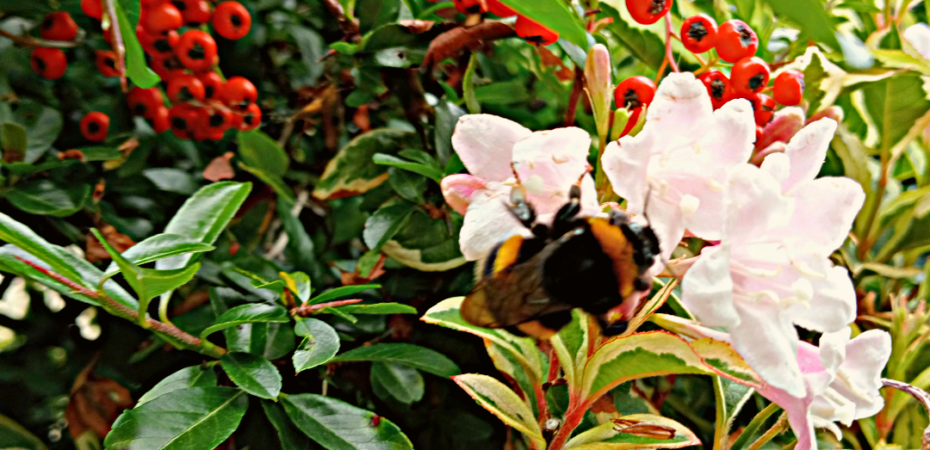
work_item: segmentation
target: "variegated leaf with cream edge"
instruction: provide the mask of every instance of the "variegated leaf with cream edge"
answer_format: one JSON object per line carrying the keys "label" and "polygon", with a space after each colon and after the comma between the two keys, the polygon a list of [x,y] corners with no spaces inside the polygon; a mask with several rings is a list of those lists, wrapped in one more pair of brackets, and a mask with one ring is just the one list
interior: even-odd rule
{"label": "variegated leaf with cream edge", "polygon": [[551,343],[556,352],[566,380],[569,386],[575,386],[575,380],[583,377],[582,371],[586,362],[590,345],[590,321],[588,315],[576,309],[573,313],[573,320],[559,331],[552,339]]}
{"label": "variegated leaf with cream edge", "polygon": [[545,448],[545,442],[542,436],[541,431],[535,417],[532,412],[519,396],[501,382],[491,377],[479,374],[465,374],[453,377],[453,380],[483,407],[496,416],[506,424],[527,436],[530,440],[536,443],[538,448]]}
{"label": "variegated leaf with cream edge", "polygon": [[617,419],[633,422],[637,422],[635,426],[648,425],[657,425],[669,430],[674,430],[674,437],[670,432],[668,437],[662,435],[663,431],[659,431],[646,436],[639,433],[633,433],[625,432],[624,426],[608,421],[598,426],[579,434],[566,443],[563,449],[584,450],[613,450],[655,448],[673,449],[687,447],[702,444],[696,435],[683,425],[673,420],[658,415],[646,414],[635,414],[624,416],[617,415]]}
{"label": "variegated leaf with cream edge", "polygon": [[443,301],[430,308],[421,319],[425,322],[469,333],[490,341],[512,355],[534,380],[541,383],[548,371],[548,365],[532,339],[517,337],[503,330],[478,327],[470,324],[461,317],[460,307],[465,297],[455,297]]}
{"label": "variegated leaf with cream edge", "polygon": [[743,384],[758,388],[762,382],[761,378],[729,343],[709,338],[704,338],[690,343],[695,352],[703,359],[705,364],[716,370],[720,375]]}
{"label": "variegated leaf with cream edge", "polygon": [[539,398],[543,396],[541,381],[536,381],[528,374],[526,370],[515,357],[511,352],[505,350],[499,345],[488,339],[484,339],[486,350],[494,365],[501,373],[510,378],[517,384],[523,393],[522,397],[524,401],[530,408],[535,416],[539,416]]}
{"label": "variegated leaf with cream edge", "polygon": [[388,177],[387,166],[375,164],[372,159],[375,153],[395,154],[402,149],[417,147],[416,134],[408,131],[387,128],[373,130],[356,137],[343,147],[329,163],[312,193],[313,197],[322,200],[354,196],[366,192],[383,183]]}

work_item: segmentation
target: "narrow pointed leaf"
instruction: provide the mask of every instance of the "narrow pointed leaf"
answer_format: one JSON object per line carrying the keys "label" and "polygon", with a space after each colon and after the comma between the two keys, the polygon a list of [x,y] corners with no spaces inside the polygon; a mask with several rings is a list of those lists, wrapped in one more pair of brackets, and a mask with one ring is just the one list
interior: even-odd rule
{"label": "narrow pointed leaf", "polygon": [[373,284],[369,284],[367,285],[354,285],[335,288],[318,295],[310,300],[310,304],[316,304],[354,295],[361,292],[372,289],[379,289],[381,285]]}
{"label": "narrow pointed leaf", "polygon": [[296,373],[316,367],[329,361],[335,356],[340,347],[340,341],[337,333],[330,325],[320,320],[309,318],[296,322],[294,329],[296,334],[305,338],[298,349],[294,354],[292,358]]}
{"label": "narrow pointed leaf", "polygon": [[411,306],[397,303],[377,303],[375,304],[360,304],[343,306],[338,308],[340,311],[352,314],[417,314],[417,309]]}
{"label": "narrow pointed leaf", "polygon": [[425,383],[421,374],[415,369],[398,364],[377,362],[372,365],[370,377],[373,391],[382,398],[388,396],[403,404],[411,404],[421,400],[425,391]]}
{"label": "narrow pointed leaf", "polygon": [[532,412],[516,393],[499,381],[489,376],[478,374],[463,374],[452,379],[483,407],[496,416],[506,424],[521,432],[534,441],[539,442],[543,440],[539,426]]}
{"label": "narrow pointed leaf", "polygon": [[646,435],[630,430],[632,432],[624,432],[624,428],[630,426],[623,424],[619,425],[609,421],[596,427],[575,436],[565,445],[564,449],[585,450],[614,450],[659,448],[672,449],[700,445],[700,441],[695,434],[683,425],[671,419],[656,415],[648,414],[632,414],[617,418],[631,422],[637,421],[637,425],[656,425],[669,430],[674,430],[674,436],[663,431],[651,432]]}
{"label": "narrow pointed leaf", "polygon": [[300,431],[292,421],[288,417],[281,404],[266,400],[262,400],[261,404],[266,416],[276,431],[283,450],[305,450],[311,447],[310,439]]}
{"label": "narrow pointed leaf", "polygon": [[282,377],[273,364],[265,358],[247,353],[235,352],[224,354],[221,358],[221,365],[226,373],[234,383],[249,394],[266,399],[275,399],[280,393],[282,385]]}
{"label": "narrow pointed leaf", "polygon": [[215,320],[214,324],[207,328],[201,333],[201,337],[204,338],[214,332],[237,326],[241,324],[252,323],[268,323],[273,322],[282,323],[290,321],[287,311],[283,307],[264,304],[246,304],[230,309],[221,315]]}
{"label": "narrow pointed leaf", "polygon": [[[122,257],[134,264],[141,265],[169,257],[189,253],[211,252],[215,246],[203,243],[198,239],[172,234],[159,234],[150,237],[138,243],[122,253]],[[117,264],[113,261],[105,270],[105,275],[113,275],[119,271]]]}
{"label": "narrow pointed leaf", "polygon": [[374,420],[375,414],[332,398],[313,394],[282,395],[281,402],[290,418],[303,433],[322,446],[330,450],[402,450],[413,449],[411,442],[394,423],[385,418]]}
{"label": "narrow pointed leaf", "polygon": [[366,361],[391,362],[401,364],[443,377],[450,377],[460,373],[458,366],[452,361],[440,353],[430,349],[411,344],[393,343],[389,344],[381,344],[359,347],[344,353],[330,361],[337,362]]}
{"label": "narrow pointed leaf", "polygon": [[170,375],[162,380],[140,397],[136,405],[137,407],[161,396],[179,390],[194,387],[215,387],[217,382],[217,378],[212,366],[205,367],[201,365],[196,365],[182,369]]}

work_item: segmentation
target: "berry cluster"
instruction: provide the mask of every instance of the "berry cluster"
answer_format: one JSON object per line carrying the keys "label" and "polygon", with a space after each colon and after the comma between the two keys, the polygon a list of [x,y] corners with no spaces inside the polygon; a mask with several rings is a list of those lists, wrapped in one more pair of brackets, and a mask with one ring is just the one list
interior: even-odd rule
{"label": "berry cluster", "polygon": [[[127,95],[127,102],[133,114],[145,118],[158,134],[171,130],[179,139],[220,140],[228,129],[233,128],[243,131],[254,129],[261,124],[261,111],[256,103],[258,94],[254,85],[244,77],[234,77],[226,80],[214,69],[218,61],[216,40],[201,28],[209,22],[217,34],[227,39],[239,39],[247,35],[251,27],[251,16],[243,5],[235,1],[225,1],[214,8],[207,0],[141,0],[140,16],[135,34],[145,52],[149,65],[165,83],[164,92],[158,87],[147,88],[133,87]],[[91,112],[82,119],[81,128],[86,139],[99,142],[106,139],[109,118],[101,112]],[[106,76],[121,76],[115,65],[116,55],[109,51],[97,51],[97,69]],[[82,0],[81,7],[85,14],[99,20],[103,13],[99,0]],[[165,92],[172,106],[165,106]],[[103,34],[109,42],[109,29]]]}
{"label": "berry cluster", "polygon": [[526,17],[521,15],[498,0],[453,0],[455,7],[461,14],[475,14],[490,13],[501,18],[517,16],[515,27],[515,31],[517,35],[532,44],[539,46],[546,46],[554,43],[560,38],[558,33]]}
{"label": "berry cluster", "polygon": [[[754,30],[743,21],[734,19],[723,23],[719,27],[713,18],[704,13],[684,19],[680,32],[680,39],[684,47],[691,52],[697,54],[715,50],[716,56],[698,72],[698,77],[707,88],[714,110],[733,99],[746,99],[752,104],[758,133],[771,120],[777,103],[787,106],[799,105],[802,101],[804,86],[803,72],[795,70],[785,70],[775,78],[773,87],[769,87],[771,72],[769,65],[759,57],[753,56],[758,48],[758,38]],[[626,79],[617,86],[615,93],[616,107],[624,107],[632,111],[650,103],[654,96],[656,87],[652,80],[641,76],[635,76]],[[674,0],[626,0],[626,5],[633,19],[642,24],[653,24],[668,14]],[[732,64],[729,77],[719,70],[713,69],[719,59]],[[767,95],[770,90],[774,97]]]}
{"label": "berry cluster", "polygon": [[[67,58],[62,49],[46,47],[35,47],[32,52],[30,60],[31,66],[36,73],[44,78],[53,80],[61,78],[67,70]],[[72,17],[66,12],[47,13],[40,26],[40,34],[42,38],[51,41],[71,41],[77,36],[78,28]]]}

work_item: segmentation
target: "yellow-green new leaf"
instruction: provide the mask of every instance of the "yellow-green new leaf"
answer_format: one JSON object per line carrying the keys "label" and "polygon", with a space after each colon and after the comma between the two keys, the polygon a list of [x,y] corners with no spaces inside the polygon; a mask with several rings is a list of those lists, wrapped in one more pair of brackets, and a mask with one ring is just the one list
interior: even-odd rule
{"label": "yellow-green new leaf", "polygon": [[532,412],[516,393],[499,381],[489,376],[478,374],[466,374],[453,377],[453,380],[483,407],[496,416],[506,424],[519,431],[534,441],[544,442],[539,426]]}
{"label": "yellow-green new leaf", "polygon": [[[626,422],[616,423],[609,421],[576,436],[565,445],[564,449],[583,450],[616,450],[654,448],[670,449],[687,447],[702,444],[696,435],[683,425],[673,420],[658,415],[646,414],[636,414],[616,417]],[[654,429],[647,433],[643,431],[646,425],[651,425],[663,427]]]}
{"label": "yellow-green new leaf", "polygon": [[690,343],[695,352],[704,360],[705,364],[718,371],[722,375],[736,382],[753,384],[755,387],[759,387],[762,382],[761,378],[738,353],[729,343],[709,338],[703,338]]}
{"label": "yellow-green new leaf", "polygon": [[573,315],[573,320],[559,331],[552,339],[551,343],[556,352],[569,386],[575,386],[575,379],[583,377],[581,371],[585,366],[588,350],[590,345],[589,316],[579,310],[574,310]]}

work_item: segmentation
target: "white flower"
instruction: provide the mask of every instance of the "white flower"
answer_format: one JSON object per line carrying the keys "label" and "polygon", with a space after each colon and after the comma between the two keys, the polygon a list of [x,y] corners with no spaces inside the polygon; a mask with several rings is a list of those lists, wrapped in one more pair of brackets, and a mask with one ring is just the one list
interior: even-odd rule
{"label": "white flower", "polygon": [[792,139],[785,152],[769,155],[759,169],[748,164],[732,169],[727,184],[725,223],[721,245],[705,248],[683,279],[683,301],[705,325],[727,327],[736,349],[768,383],[797,397],[803,397],[806,391],[801,371],[795,362],[798,337],[794,325],[821,332],[835,332],[848,325],[855,317],[855,292],[847,271],[829,262],[829,255],[842,244],[865,198],[861,188],[854,180],[838,177],[815,178],[837,125],[833,120],[825,119],[807,126]]}
{"label": "white flower", "polygon": [[664,255],[668,257],[687,229],[695,235],[710,240],[720,240],[723,224],[723,188],[729,168],[747,162],[753,149],[755,127],[751,105],[746,100],[734,100],[714,112],[705,86],[690,73],[673,73],[662,81],[648,110],[645,124],[641,132],[634,137],[628,136],[608,145],[602,158],[603,168],[616,193],[628,201],[628,211],[636,215],[644,212],[660,240]]}
{"label": "white flower", "polygon": [[587,174],[587,158],[591,145],[591,136],[581,128],[569,127],[539,132],[533,132],[512,121],[496,116],[479,114],[460,117],[452,137],[453,147],[470,174],[458,174],[445,177],[440,184],[447,203],[466,218],[460,233],[460,247],[467,260],[476,260],[485,255],[493,246],[514,235],[532,236],[529,230],[520,223],[509,210],[510,194],[515,180],[511,163],[527,191],[527,201],[534,207],[539,223],[549,223],[557,210],[567,202],[569,189],[582,177],[582,215],[595,215],[599,210],[593,178]]}
{"label": "white flower", "polygon": [[923,58],[930,59],[930,27],[925,23],[917,23],[905,29],[903,36]]}

